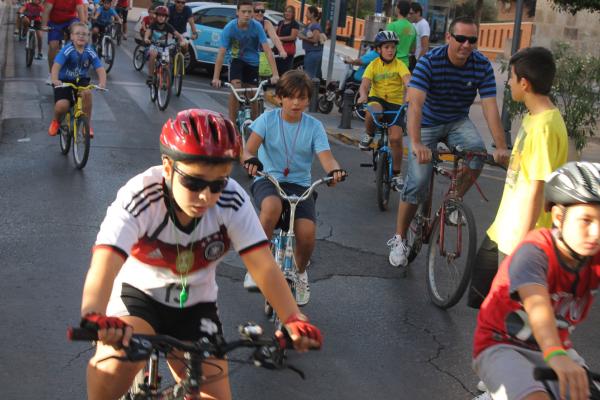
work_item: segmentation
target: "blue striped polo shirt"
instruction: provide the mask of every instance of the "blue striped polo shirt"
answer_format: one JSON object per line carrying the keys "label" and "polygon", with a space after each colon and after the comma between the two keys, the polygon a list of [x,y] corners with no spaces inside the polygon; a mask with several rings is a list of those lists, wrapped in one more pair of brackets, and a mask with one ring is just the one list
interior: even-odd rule
{"label": "blue striped polo shirt", "polygon": [[478,91],[481,98],[496,97],[496,82],[491,64],[487,58],[475,49],[467,60],[464,66],[460,67],[454,66],[448,58],[448,46],[445,45],[432,50],[420,58],[414,70],[409,86],[423,91],[427,93],[422,115],[422,127],[429,127],[444,124],[468,117],[470,107],[473,103]]}

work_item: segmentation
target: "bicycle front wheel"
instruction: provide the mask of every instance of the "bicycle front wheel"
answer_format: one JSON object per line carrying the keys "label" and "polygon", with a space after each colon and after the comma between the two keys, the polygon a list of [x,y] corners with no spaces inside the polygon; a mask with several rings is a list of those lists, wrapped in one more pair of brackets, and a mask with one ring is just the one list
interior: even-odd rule
{"label": "bicycle front wheel", "polygon": [[106,35],[102,45],[102,56],[106,73],[109,73],[112,68],[114,63],[115,49],[115,45],[113,40]]}
{"label": "bicycle front wheel", "polygon": [[179,97],[181,93],[185,66],[184,63],[184,58],[182,54],[178,53],[175,58],[174,67],[173,81],[175,89],[175,95]]}
{"label": "bicycle front wheel", "polygon": [[377,157],[376,172],[377,202],[378,206],[381,211],[386,211],[388,207],[391,188],[391,183],[389,171],[390,167],[390,162],[388,153],[381,151]]}
{"label": "bicycle front wheel", "polygon": [[444,207],[445,211],[439,215],[434,223],[430,240],[426,272],[427,286],[430,299],[439,308],[446,309],[455,305],[462,297],[470,280],[475,258],[477,239],[476,227],[474,217],[471,211],[465,204],[453,200],[445,201]]}
{"label": "bicycle front wheel", "polygon": [[164,111],[168,106],[170,100],[171,92],[171,74],[168,67],[163,67],[161,66],[157,72],[158,81],[157,96],[158,106],[161,111]]}
{"label": "bicycle front wheel", "polygon": [[70,117],[68,113],[63,119],[60,127],[59,136],[60,150],[63,155],[67,155],[70,149],[72,137],[70,129],[70,125],[68,122]]}
{"label": "bicycle front wheel", "polygon": [[26,67],[30,67],[32,64],[34,57],[35,50],[37,46],[35,33],[31,30],[30,30],[27,35],[26,46],[25,45],[26,59]]}
{"label": "bicycle front wheel", "polygon": [[133,57],[133,61],[134,69],[138,71],[141,71],[145,63],[145,46],[141,45],[137,45],[134,50]]}
{"label": "bicycle front wheel", "polygon": [[89,124],[88,118],[83,115],[76,119],[73,141],[73,156],[75,164],[78,169],[84,168],[88,159],[90,147]]}

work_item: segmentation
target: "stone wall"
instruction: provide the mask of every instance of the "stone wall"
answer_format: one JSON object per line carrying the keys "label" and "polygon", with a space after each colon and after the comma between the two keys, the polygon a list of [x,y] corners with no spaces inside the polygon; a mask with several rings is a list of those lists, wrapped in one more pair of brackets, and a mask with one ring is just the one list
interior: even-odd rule
{"label": "stone wall", "polygon": [[595,56],[600,56],[600,13],[579,12],[575,15],[565,12],[559,12],[553,9],[549,0],[538,0],[536,9],[535,20],[535,32],[533,38],[532,45],[537,46],[551,47],[554,42],[559,41],[569,43],[570,46],[579,52],[591,54]]}

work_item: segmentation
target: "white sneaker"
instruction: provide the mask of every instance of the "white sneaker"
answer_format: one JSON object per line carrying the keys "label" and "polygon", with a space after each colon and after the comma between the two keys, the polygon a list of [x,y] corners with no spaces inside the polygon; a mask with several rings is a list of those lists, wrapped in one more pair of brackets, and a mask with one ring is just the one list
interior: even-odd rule
{"label": "white sneaker", "polygon": [[481,392],[487,392],[487,387],[483,381],[481,380],[480,380],[477,385],[477,390]]}
{"label": "white sneaker", "polygon": [[309,301],[310,297],[310,288],[309,286],[307,273],[306,271],[303,273],[298,273],[297,278],[295,285],[296,295],[296,301],[298,306],[302,306],[306,305]]}
{"label": "white sneaker", "polygon": [[[449,225],[456,226],[458,225],[459,211],[456,209],[452,210],[448,209],[447,212],[447,222]],[[466,225],[466,219],[464,215],[465,214],[461,214],[461,219],[460,224],[462,225]]]}
{"label": "white sneaker", "polygon": [[490,393],[486,391],[487,392],[482,393],[474,398],[473,400],[493,400],[493,399]]}
{"label": "white sneaker", "polygon": [[395,175],[392,177],[391,186],[392,190],[396,191],[397,192],[401,192],[403,188],[404,184],[403,177],[400,175]]}
{"label": "white sneaker", "polygon": [[400,235],[396,234],[393,238],[388,241],[387,244],[390,247],[389,262],[392,266],[397,267],[404,267],[408,265],[408,257],[409,248],[406,239],[402,239]]}
{"label": "white sneaker", "polygon": [[52,85],[52,82],[51,75],[48,75],[48,77],[45,82],[46,85]]}
{"label": "white sneaker", "polygon": [[373,137],[368,135],[367,133],[364,133],[358,145],[359,149],[364,150],[369,150],[373,139]]}
{"label": "white sneaker", "polygon": [[251,275],[247,272],[246,273],[244,279],[243,286],[246,290],[251,291],[257,291],[259,290],[256,284]]}

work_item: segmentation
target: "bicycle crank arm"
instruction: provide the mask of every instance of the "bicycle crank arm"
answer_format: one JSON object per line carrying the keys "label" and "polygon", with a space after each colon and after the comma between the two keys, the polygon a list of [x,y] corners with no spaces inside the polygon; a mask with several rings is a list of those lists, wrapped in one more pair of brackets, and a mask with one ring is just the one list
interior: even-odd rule
{"label": "bicycle crank arm", "polygon": [[360,167],[374,167],[374,164],[372,163],[360,163]]}

